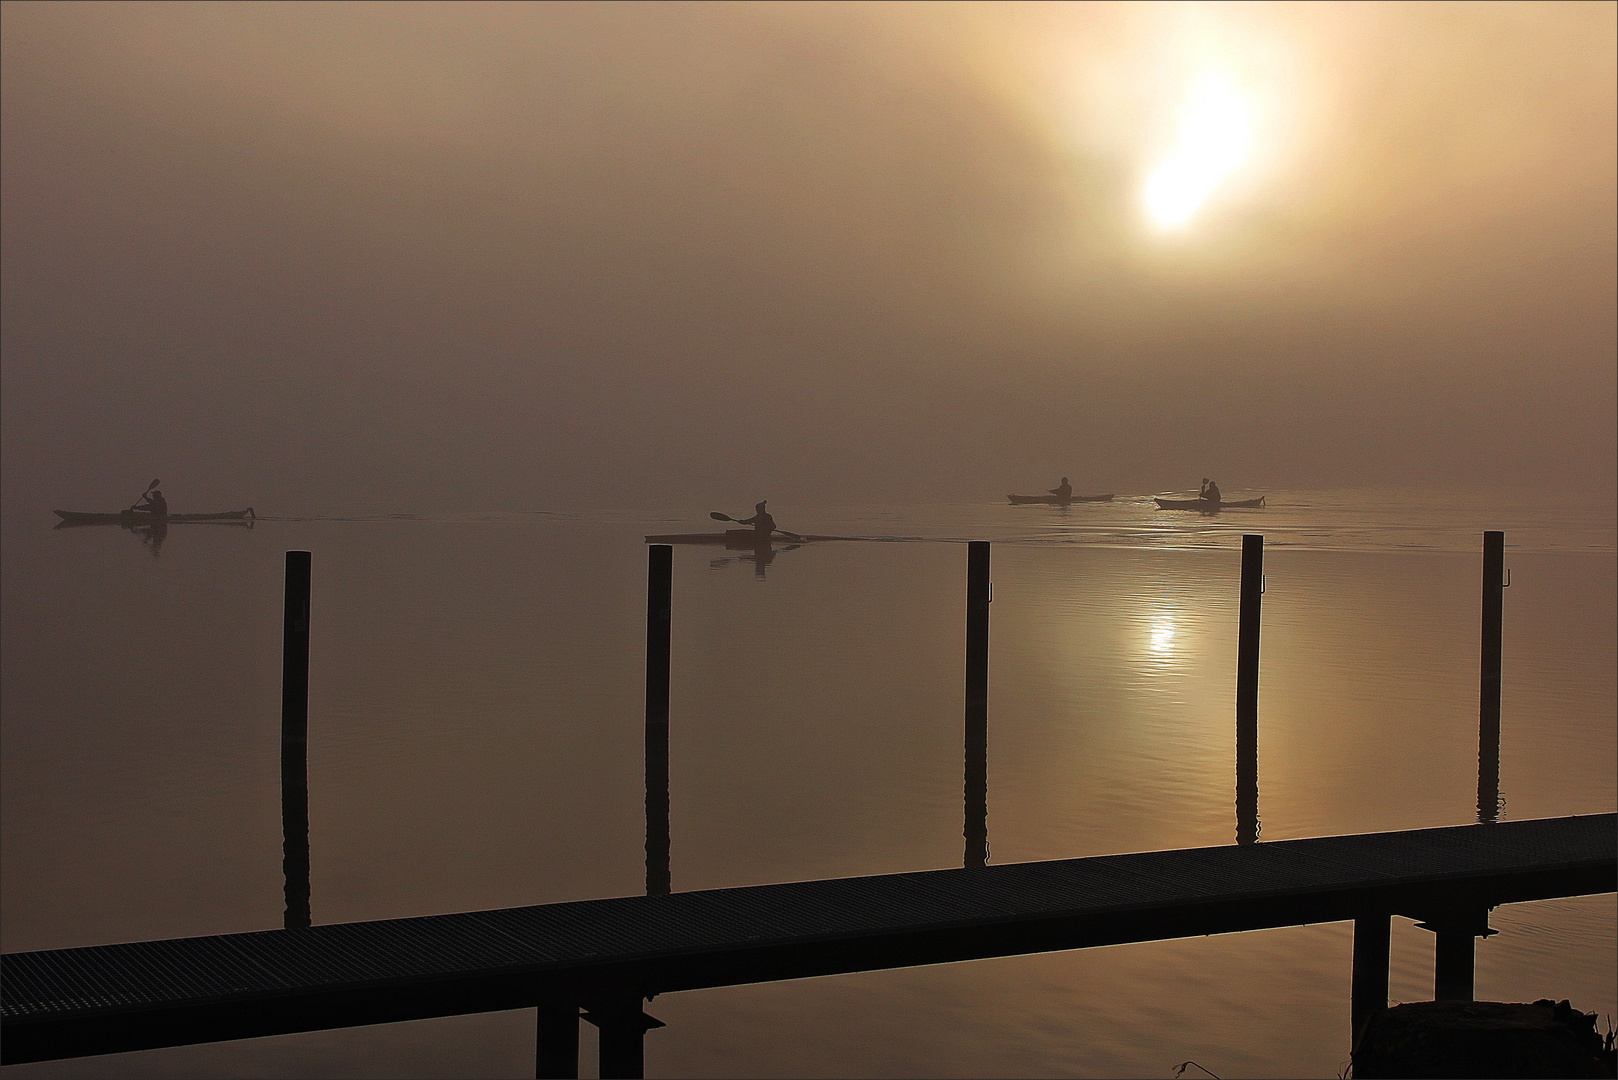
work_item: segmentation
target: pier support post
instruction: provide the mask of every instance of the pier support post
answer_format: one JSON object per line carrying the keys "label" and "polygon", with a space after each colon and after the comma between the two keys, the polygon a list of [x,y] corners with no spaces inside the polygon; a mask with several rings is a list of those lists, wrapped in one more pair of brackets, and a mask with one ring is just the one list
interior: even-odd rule
{"label": "pier support post", "polygon": [[285,900],[284,926],[289,929],[311,926],[307,759],[308,691],[311,572],[311,552],[291,549],[285,553],[281,743],[282,810],[283,824],[283,865]]}
{"label": "pier support post", "polygon": [[1389,984],[1390,938],[1390,916],[1386,913],[1358,915],[1354,920],[1351,998],[1351,1047],[1355,1044],[1366,1022],[1378,1012],[1386,1008]]}
{"label": "pier support post", "polygon": [[1474,1001],[1475,959],[1474,935],[1468,928],[1453,926],[1436,926],[1434,1001]]}
{"label": "pier support post", "polygon": [[537,1008],[536,1041],[536,1080],[577,1080],[579,1071],[579,1007],[573,1001],[542,1001]]}
{"label": "pier support post", "polygon": [[964,809],[965,867],[984,867],[988,859],[987,818],[987,715],[990,582],[990,543],[986,541],[969,542],[966,647]]}
{"label": "pier support post", "polygon": [[1257,724],[1261,613],[1263,586],[1263,535],[1247,534],[1242,537],[1236,708],[1236,784],[1237,840],[1239,844],[1256,843],[1259,831],[1258,812]]}
{"label": "pier support post", "polygon": [[1488,927],[1488,908],[1481,907],[1455,908],[1417,924],[1420,928],[1435,932],[1434,1001],[1474,1001],[1475,953],[1475,938],[1490,936],[1497,932]]}
{"label": "pier support post", "polygon": [[671,891],[668,750],[669,731],[672,582],[672,545],[655,545],[649,548],[646,656],[645,731],[646,895],[667,895]]}
{"label": "pier support post", "polygon": [[644,1035],[645,1031],[666,1026],[641,1010],[642,996],[613,997],[591,1005],[583,1017],[599,1029],[599,1075],[602,1080],[641,1080],[644,1074]]}
{"label": "pier support post", "polygon": [[1501,687],[1504,566],[1504,532],[1487,530],[1483,535],[1483,558],[1479,749],[1478,818],[1481,824],[1497,821],[1499,808],[1499,756],[1501,713]]}

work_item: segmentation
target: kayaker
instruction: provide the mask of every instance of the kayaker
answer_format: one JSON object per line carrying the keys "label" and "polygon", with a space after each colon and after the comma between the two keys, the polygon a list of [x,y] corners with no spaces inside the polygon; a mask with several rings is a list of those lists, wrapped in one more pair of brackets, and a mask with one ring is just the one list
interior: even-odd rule
{"label": "kayaker", "polygon": [[154,488],[147,491],[133,509],[150,513],[155,518],[165,518],[168,514],[168,505],[165,498],[160,490]]}
{"label": "kayaker", "polygon": [[1209,502],[1216,504],[1221,502],[1221,494],[1216,482],[1207,478],[1204,482],[1205,485],[1202,492],[1199,497]]}
{"label": "kayaker", "polygon": [[1057,488],[1049,489],[1050,493],[1063,500],[1071,499],[1073,490],[1068,478],[1064,476],[1061,479],[1061,483]]}
{"label": "kayaker", "polygon": [[755,515],[747,519],[739,519],[738,524],[749,525],[753,527],[755,540],[762,543],[770,540],[776,529],[776,524],[773,518],[767,511],[767,501],[762,501],[755,506]]}

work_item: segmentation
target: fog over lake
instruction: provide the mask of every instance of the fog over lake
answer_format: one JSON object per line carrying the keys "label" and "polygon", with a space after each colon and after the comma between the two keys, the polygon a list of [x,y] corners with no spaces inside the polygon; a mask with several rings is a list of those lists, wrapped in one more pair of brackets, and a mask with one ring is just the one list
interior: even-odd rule
{"label": "fog over lake", "polygon": [[[1592,491],[1611,501],[1615,442],[1613,5],[1380,6],[889,5],[6,4],[4,11],[4,507],[116,508],[152,475],[166,479],[175,508],[255,505],[261,512],[679,506],[721,499],[848,503],[982,498],[1069,473],[1081,490],[1150,492],[1194,486],[1200,475],[1254,487],[1433,483]],[[1229,100],[1220,184],[1178,228],[1155,228],[1142,200],[1209,80]]]}
{"label": "fog over lake", "polygon": [[[0,942],[6,953],[281,928],[299,894],[319,925],[641,894],[658,878],[676,891],[1613,812],[1618,748],[1618,4],[33,3],[0,3],[3,208],[0,364]],[[1342,922],[658,995],[647,1076],[1149,1076],[1191,1058],[1222,1076],[1339,1076],[1348,1058],[1352,924]],[[531,1076],[534,1009],[8,1066],[8,1077]],[[1499,906],[1475,952],[1477,996],[1614,1013],[1618,909],[1611,894]],[[312,553],[307,764],[300,777],[280,757],[283,567],[289,549]],[[1255,796],[1237,781],[1236,666],[1241,546],[1265,537]],[[649,536],[674,543],[667,760],[645,740]],[[1499,746],[1480,736],[1480,576],[1483,532],[1506,534]],[[985,751],[964,721],[968,540],[993,542]],[[1433,934],[1393,918],[1390,1000],[1434,996]],[[283,782],[307,804],[307,863],[285,862]],[[723,535],[764,499],[781,532],[763,540]],[[173,518],[117,517],[157,477]],[[1010,505],[1054,490],[1103,499]],[[1241,508],[1195,500],[1207,478]]]}

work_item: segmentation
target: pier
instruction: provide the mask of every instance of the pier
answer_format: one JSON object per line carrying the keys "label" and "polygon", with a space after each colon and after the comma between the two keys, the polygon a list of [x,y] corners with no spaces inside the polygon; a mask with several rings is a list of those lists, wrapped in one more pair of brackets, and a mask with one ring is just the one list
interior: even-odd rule
{"label": "pier", "polygon": [[601,1027],[601,1075],[640,1076],[644,1032],[658,1025],[641,1004],[660,993],[1342,920],[1355,921],[1354,971],[1344,975],[1357,1011],[1386,1006],[1390,916],[1417,917],[1437,930],[1435,996],[1470,997],[1474,936],[1486,932],[1488,909],[1507,903],[1608,892],[1618,887],[1618,816],[1606,814],[744,887],[5,955],[3,961],[3,1058],[6,1064],[518,1008],[537,1009],[537,1076],[576,1076],[579,1015]]}

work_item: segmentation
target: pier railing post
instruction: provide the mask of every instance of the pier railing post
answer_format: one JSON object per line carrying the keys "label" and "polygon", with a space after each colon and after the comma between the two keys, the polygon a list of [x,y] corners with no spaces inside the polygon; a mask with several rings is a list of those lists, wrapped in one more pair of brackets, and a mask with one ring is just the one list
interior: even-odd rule
{"label": "pier railing post", "polygon": [[968,547],[968,583],[966,635],[965,750],[964,807],[965,867],[984,867],[988,858],[987,821],[987,719],[990,580],[990,542],[973,540]]}
{"label": "pier railing post", "polygon": [[648,587],[646,659],[645,728],[646,894],[667,895],[671,890],[669,800],[669,737],[672,571],[672,545],[652,545],[648,552]]}
{"label": "pier railing post", "polygon": [[1504,562],[1504,532],[1487,530],[1483,535],[1483,556],[1478,798],[1478,819],[1482,824],[1497,821],[1499,808],[1499,754],[1501,727],[1501,693]]}
{"label": "pier railing post", "polygon": [[1263,535],[1246,533],[1242,538],[1236,707],[1236,799],[1238,844],[1256,843],[1258,833],[1257,725],[1261,614],[1263,586]]}
{"label": "pier railing post", "polygon": [[281,756],[283,839],[283,865],[285,896],[284,926],[289,929],[311,926],[307,759],[308,693],[311,573],[311,552],[292,550],[285,552],[285,582],[284,589]]}

